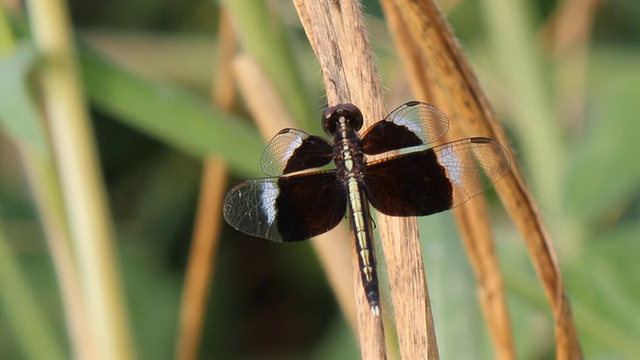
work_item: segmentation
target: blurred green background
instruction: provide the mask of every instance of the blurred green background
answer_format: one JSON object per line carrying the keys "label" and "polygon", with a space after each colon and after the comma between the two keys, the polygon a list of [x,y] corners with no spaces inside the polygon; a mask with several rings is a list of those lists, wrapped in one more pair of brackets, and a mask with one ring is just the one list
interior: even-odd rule
{"label": "blurred green background", "polygon": [[[509,134],[555,245],[586,358],[595,359],[628,359],[640,356],[640,272],[637,266],[640,244],[640,3],[634,0],[592,1],[515,1],[515,14],[499,0],[444,1],[441,5]],[[259,161],[263,143],[242,108],[232,119],[210,105],[210,86],[215,62],[220,3],[208,0],[163,1],[139,0],[86,1],[72,0],[68,3],[79,42],[79,56],[116,233],[118,256],[134,344],[140,359],[162,359],[174,357],[179,305],[198,195],[203,155],[213,153],[224,156],[232,170],[229,182],[260,176]],[[353,359],[359,355],[357,342],[342,315],[309,244],[283,246],[245,236],[225,226],[222,234],[201,349],[202,359]],[[0,359],[34,358],[29,346],[45,346],[64,358],[70,356],[69,341],[51,258],[17,146],[42,147],[43,141],[24,119],[39,112],[27,98],[37,93],[34,81],[23,81],[40,63],[29,36],[27,20],[12,1],[5,1],[0,40],[3,50],[9,40],[19,45],[14,51],[0,55]],[[442,358],[468,359],[493,357],[476,296],[474,281],[450,213],[420,219],[426,267]],[[489,191],[498,250],[504,272],[518,355],[525,359],[554,359],[553,319],[521,238],[495,196]],[[270,1],[271,11],[282,21],[293,58],[308,94],[305,100],[316,118],[296,120],[315,131],[324,100],[320,72],[290,1]],[[392,108],[411,98],[377,1],[364,1],[371,38]],[[559,45],[554,38],[558,9],[574,4],[593,8],[593,23],[583,27],[588,31]],[[16,332],[15,322],[23,312],[34,310],[42,333]],[[12,303],[14,286],[22,286],[33,302]],[[239,21],[235,27],[252,26]]]}

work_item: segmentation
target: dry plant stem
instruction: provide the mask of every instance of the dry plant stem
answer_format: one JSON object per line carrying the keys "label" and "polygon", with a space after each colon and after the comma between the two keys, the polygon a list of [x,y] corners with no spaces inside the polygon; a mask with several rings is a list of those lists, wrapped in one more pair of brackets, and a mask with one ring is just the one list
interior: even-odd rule
{"label": "dry plant stem", "polygon": [[477,290],[480,303],[494,347],[496,359],[515,359],[516,357],[503,280],[500,270],[497,255],[493,244],[488,211],[484,197],[480,196],[471,200],[464,206],[454,210],[454,213],[463,242],[477,281]]}
{"label": "dry plant stem", "polygon": [[[258,126],[263,137],[267,141],[281,129],[295,126],[281,99],[277,97],[275,90],[267,75],[263,72],[258,64],[249,55],[239,55],[235,61],[235,73],[241,91],[250,111]],[[338,226],[337,228],[312,240],[314,248],[322,264],[331,286],[337,297],[340,307],[353,328],[356,328],[355,306],[353,301],[354,295],[354,289],[349,277],[344,275],[352,272],[349,241],[350,235],[345,226]]]}
{"label": "dry plant stem", "polygon": [[[204,164],[198,208],[187,269],[181,305],[180,322],[176,350],[176,359],[185,360],[197,359],[202,336],[203,323],[205,318],[206,305],[214,272],[222,217],[221,211],[226,182],[227,170],[221,158],[211,157],[204,160]],[[236,50],[236,40],[228,17],[223,10],[220,16],[218,54],[218,64],[214,72],[212,101],[219,107],[230,112],[235,102],[235,96],[234,89],[231,85],[231,62]]]}
{"label": "dry plant stem", "polygon": [[50,124],[54,148],[73,240],[76,247],[82,283],[93,332],[97,338],[97,350],[95,357],[109,359],[129,359],[133,356],[119,279],[117,273],[112,227],[101,177],[87,109],[82,93],[68,15],[64,3],[59,0],[32,0],[28,2],[35,42],[47,61],[41,73],[42,86],[45,108]]}
{"label": "dry plant stem", "polygon": [[[364,113],[365,127],[384,116],[384,107],[380,83],[363,26],[359,7],[357,1],[310,1],[294,0],[295,4],[308,37],[322,67],[329,105],[347,102],[356,103]],[[389,273],[389,278],[396,317],[400,350],[403,358],[412,359],[438,358],[438,354],[426,287],[426,283],[415,219],[387,217],[379,214],[378,223]],[[372,317],[360,288],[360,276],[355,276],[360,341],[363,358],[378,358],[384,355],[383,335],[381,325]],[[357,254],[353,254],[354,264],[357,264]]]}
{"label": "dry plant stem", "polygon": [[[478,293],[481,305],[494,346],[497,359],[515,359],[515,354],[503,284],[489,226],[489,220],[485,202],[483,196],[478,196],[454,211],[467,253],[478,283]],[[442,42],[430,40],[428,36],[414,39],[394,2],[390,1],[382,1],[385,16],[407,71],[412,89],[417,98],[433,103],[455,119],[448,134],[450,139],[461,138],[474,134],[465,134],[457,123],[476,117],[457,102],[469,101],[469,92],[444,93],[436,87],[444,85],[452,79],[439,78],[438,75],[452,76],[449,71],[433,70],[439,67],[455,67],[451,59],[439,56],[446,51]],[[423,54],[418,45],[420,41],[429,43],[430,54]],[[429,23],[435,28],[438,21],[434,20]],[[431,31],[432,37],[439,32]],[[435,65],[435,58],[439,60]]]}
{"label": "dry plant stem", "polygon": [[220,22],[218,32],[217,59],[217,63],[213,72],[211,97],[212,103],[227,111],[231,111],[236,101],[235,87],[233,85],[233,60],[237,52],[238,45],[234,30],[230,18],[225,10],[221,9],[219,18]]}
{"label": "dry plant stem", "polygon": [[[329,105],[350,102],[358,104],[369,122],[373,119],[382,118],[383,104],[378,78],[374,79],[376,73],[372,61],[366,59],[368,44],[364,36],[357,4],[349,2],[314,1],[293,1],[308,37],[322,67]],[[381,319],[373,315],[363,294],[360,276],[356,274],[354,279],[358,333],[363,359],[381,359],[386,358],[385,342]],[[358,254],[353,250],[352,259],[355,272],[358,267]],[[353,66],[357,58],[361,62]],[[349,88],[355,89],[352,93]]]}
{"label": "dry plant stem", "polygon": [[206,307],[212,277],[214,273],[216,256],[218,248],[222,215],[221,211],[225,188],[227,171],[223,161],[218,158],[207,158],[205,162],[203,173],[198,210],[187,270],[181,308],[180,325],[176,358],[182,360],[197,359],[199,350]]}
{"label": "dry plant stem", "polygon": [[[509,143],[478,83],[451,32],[439,12],[431,1],[406,1],[396,0],[394,5],[400,10],[401,20],[406,24],[408,31],[416,36],[421,61],[425,61],[425,71],[432,79],[437,79],[430,90],[437,105],[441,103],[448,104],[442,108],[457,120],[467,121],[465,128],[477,135],[492,137],[508,147]],[[499,196],[525,239],[535,267],[543,283],[556,320],[557,359],[578,359],[582,357],[568,301],[566,297],[551,241],[539,215],[538,209],[528,191],[516,164],[514,164],[509,172],[496,186]],[[450,104],[446,99],[455,99],[456,103]]]}

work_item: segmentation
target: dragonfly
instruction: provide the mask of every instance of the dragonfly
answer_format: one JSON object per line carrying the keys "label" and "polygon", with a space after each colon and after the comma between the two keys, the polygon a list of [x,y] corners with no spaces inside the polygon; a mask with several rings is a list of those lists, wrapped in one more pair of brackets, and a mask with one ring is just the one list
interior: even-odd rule
{"label": "dragonfly", "polygon": [[[373,226],[369,203],[381,214],[400,217],[430,215],[456,207],[492,186],[510,169],[510,159],[505,148],[495,141],[485,137],[470,137],[429,147],[443,138],[449,128],[449,119],[441,110],[427,103],[411,101],[400,106],[360,134],[363,124],[363,114],[357,106],[347,103],[329,107],[322,113],[322,127],[333,141],[292,128],[283,129],[272,138],[262,154],[261,167],[267,177],[240,182],[232,187],[225,198],[223,206],[224,219],[234,228],[244,233],[279,243],[299,242],[320,235],[334,228],[348,215],[358,257],[358,264],[364,292],[374,316],[380,315],[380,299],[373,238]],[[380,155],[376,159],[368,161],[367,156]],[[335,168],[325,169],[332,161]]]}

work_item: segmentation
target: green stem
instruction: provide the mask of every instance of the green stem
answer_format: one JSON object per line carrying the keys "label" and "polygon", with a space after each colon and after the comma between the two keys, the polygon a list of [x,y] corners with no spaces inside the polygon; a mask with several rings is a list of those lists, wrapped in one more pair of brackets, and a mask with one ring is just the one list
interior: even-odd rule
{"label": "green stem", "polygon": [[50,326],[45,322],[46,316],[41,312],[41,308],[29,287],[15,255],[7,243],[1,223],[0,224],[0,290],[0,302],[9,327],[20,344],[26,358],[33,359],[61,359],[65,358],[63,351],[53,337]]}

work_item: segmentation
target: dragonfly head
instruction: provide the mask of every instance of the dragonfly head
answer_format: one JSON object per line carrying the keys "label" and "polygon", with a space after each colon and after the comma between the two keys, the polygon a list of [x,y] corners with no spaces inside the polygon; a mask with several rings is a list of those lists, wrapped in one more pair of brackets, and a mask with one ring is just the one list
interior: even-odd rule
{"label": "dragonfly head", "polygon": [[363,117],[359,108],[352,104],[348,103],[345,104],[341,104],[327,108],[324,112],[322,118],[323,124],[322,122],[323,128],[327,134],[333,136],[337,130],[341,119],[344,119],[346,126],[358,132],[363,127]]}

